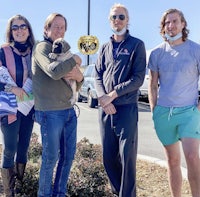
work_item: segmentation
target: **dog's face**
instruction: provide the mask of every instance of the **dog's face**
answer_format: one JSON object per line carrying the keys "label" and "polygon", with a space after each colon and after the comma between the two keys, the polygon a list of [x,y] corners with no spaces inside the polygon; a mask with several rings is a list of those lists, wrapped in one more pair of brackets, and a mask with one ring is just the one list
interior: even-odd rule
{"label": "dog's face", "polygon": [[56,39],[53,43],[52,48],[52,53],[61,54],[61,53],[65,53],[71,48],[69,44],[62,38],[60,38]]}

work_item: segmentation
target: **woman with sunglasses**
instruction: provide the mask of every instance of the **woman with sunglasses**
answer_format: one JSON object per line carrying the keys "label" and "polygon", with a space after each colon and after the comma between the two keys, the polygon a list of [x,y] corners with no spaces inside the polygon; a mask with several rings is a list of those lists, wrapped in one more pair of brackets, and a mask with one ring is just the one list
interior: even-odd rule
{"label": "woman with sunglasses", "polygon": [[100,130],[102,139],[103,155],[103,161],[111,186],[113,193],[120,197],[136,197],[136,164],[138,129],[138,108],[137,104],[139,87],[143,84],[145,74],[146,62],[146,56],[145,47],[143,41],[131,36],[128,29],[129,16],[126,7],[120,4],[115,4],[110,11],[109,20],[113,34],[109,42],[103,45],[100,51],[96,66],[96,78],[95,83],[100,106],[99,109],[99,116]]}
{"label": "woman with sunglasses", "polygon": [[[31,83],[31,57],[32,51],[35,41],[31,26],[28,20],[23,16],[19,15],[15,15],[9,19],[6,32],[6,44],[2,45],[0,49],[0,66],[6,66],[10,74],[16,85],[14,86],[10,84],[4,83],[0,83],[0,90],[5,92],[12,93],[16,95],[16,99],[22,101],[26,98],[29,98],[29,96],[25,85],[29,84],[28,89],[32,90]],[[3,137],[3,141],[1,171],[2,178],[4,191],[6,197],[15,196],[15,183],[16,177],[20,182],[22,181],[27,161],[27,155],[28,149],[33,127],[34,120],[33,119],[34,110],[32,105],[30,105],[30,109],[26,112],[23,110],[17,110],[17,114],[11,114],[1,117],[1,129]]]}

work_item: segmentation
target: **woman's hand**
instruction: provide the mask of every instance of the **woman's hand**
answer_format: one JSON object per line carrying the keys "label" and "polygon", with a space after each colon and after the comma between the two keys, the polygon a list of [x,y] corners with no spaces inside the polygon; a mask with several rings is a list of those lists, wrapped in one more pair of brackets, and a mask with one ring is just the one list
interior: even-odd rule
{"label": "woman's hand", "polygon": [[24,99],[24,96],[28,96],[26,92],[25,92],[23,88],[15,87],[13,85],[11,92],[16,95],[19,99],[21,101],[25,100]]}

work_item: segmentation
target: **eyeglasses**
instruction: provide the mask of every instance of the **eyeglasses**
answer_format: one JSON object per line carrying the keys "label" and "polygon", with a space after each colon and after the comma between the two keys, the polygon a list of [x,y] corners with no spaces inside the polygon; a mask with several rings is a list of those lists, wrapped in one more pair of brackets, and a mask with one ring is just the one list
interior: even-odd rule
{"label": "eyeglasses", "polygon": [[125,19],[125,15],[121,14],[119,15],[112,15],[111,14],[110,19],[113,21],[117,19],[124,20]]}
{"label": "eyeglasses", "polygon": [[21,24],[20,26],[16,25],[12,25],[11,30],[16,31],[20,29],[23,30],[25,30],[29,27],[25,24]]}

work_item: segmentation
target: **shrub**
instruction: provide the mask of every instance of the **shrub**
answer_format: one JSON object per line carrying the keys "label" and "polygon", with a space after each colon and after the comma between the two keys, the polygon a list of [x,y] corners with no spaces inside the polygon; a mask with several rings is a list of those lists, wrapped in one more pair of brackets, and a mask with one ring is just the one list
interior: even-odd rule
{"label": "shrub", "polygon": [[20,188],[21,186],[21,189],[17,195],[15,196],[22,197],[37,197],[38,183],[39,177],[39,173],[41,162],[40,164],[41,159],[40,159],[42,151],[42,146],[39,142],[38,140],[38,136],[36,133],[32,133],[28,154],[28,159],[29,161],[26,166],[26,169],[22,183],[22,188],[20,182],[16,182],[16,187],[18,183]]}
{"label": "shrub", "polygon": [[[38,185],[39,175],[39,171],[40,165],[35,165],[32,163],[28,164],[27,163],[26,172],[22,182],[22,187],[18,194],[15,196],[20,197],[37,197]],[[18,183],[17,181],[16,185]]]}
{"label": "shrub", "polygon": [[[68,196],[73,197],[98,197],[96,196],[107,197],[111,196],[110,189],[108,185],[108,180],[103,167],[102,160],[101,145],[94,145],[90,143],[88,139],[84,138],[79,142],[77,144],[77,150],[74,161],[72,167],[68,183]],[[39,176],[39,171],[41,163],[41,159],[42,145],[38,142],[38,138],[37,134],[33,133],[30,144],[29,151],[28,155],[29,159],[23,181],[23,186],[20,193],[16,196],[25,197],[37,197],[38,184]]]}
{"label": "shrub", "polygon": [[99,145],[95,145],[90,143],[88,139],[84,138],[77,145],[77,150],[75,160],[73,164],[69,179],[68,186],[68,190],[69,196],[74,197],[94,197],[99,196],[104,197],[104,196],[108,197],[110,195],[111,197],[110,189],[108,186],[108,180],[104,170],[104,165],[103,167],[102,161],[101,146]]}
{"label": "shrub", "polygon": [[33,163],[36,163],[40,161],[40,159],[42,152],[42,146],[40,142],[39,144],[38,138],[39,140],[39,136],[35,133],[32,133],[32,135],[29,148],[28,155],[28,160]]}

